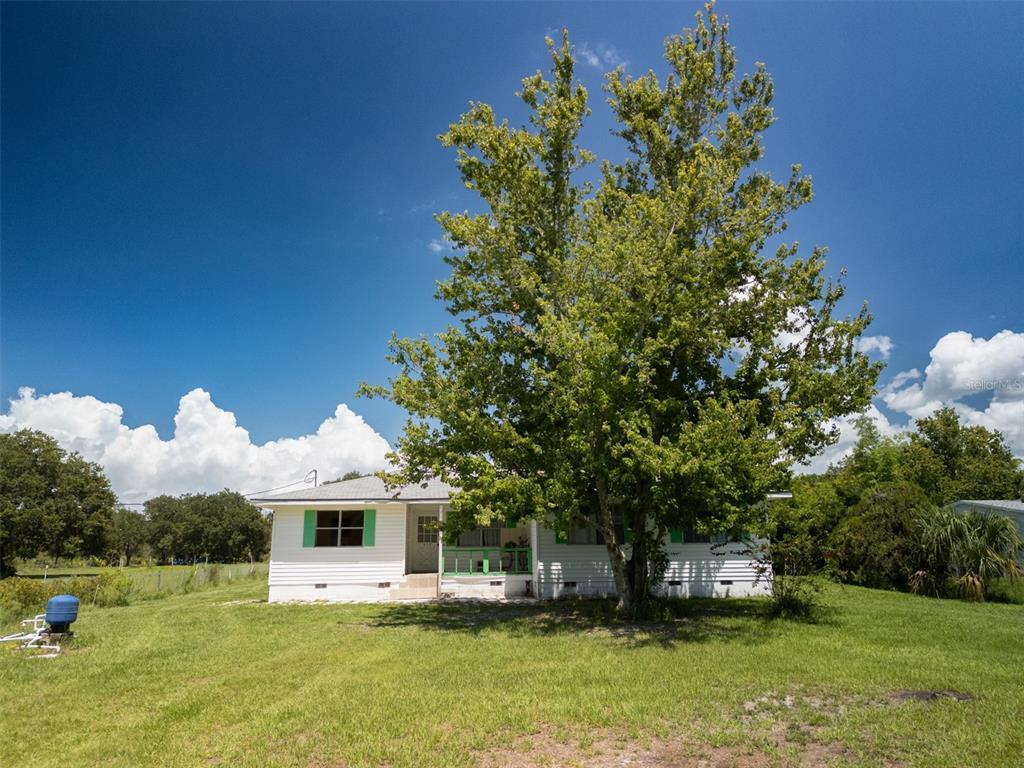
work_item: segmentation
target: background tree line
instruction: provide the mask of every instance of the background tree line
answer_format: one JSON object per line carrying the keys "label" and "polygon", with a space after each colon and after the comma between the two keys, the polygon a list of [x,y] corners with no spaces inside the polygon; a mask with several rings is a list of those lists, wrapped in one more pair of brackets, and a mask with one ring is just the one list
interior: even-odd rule
{"label": "background tree line", "polygon": [[270,542],[270,522],[240,494],[226,490],[213,494],[191,494],[179,497],[162,496],[149,500],[141,513],[118,505],[110,484],[99,466],[61,448],[53,438],[39,431],[25,430],[0,436],[0,577],[14,573],[14,560],[42,556],[54,559],[88,558],[130,564],[133,559],[148,555],[160,562],[207,560],[221,562],[261,558]]}
{"label": "background tree line", "polygon": [[793,501],[776,506],[770,528],[776,570],[793,574],[823,572],[839,580],[870,587],[904,589],[935,595],[956,594],[981,600],[996,579],[1017,575],[1024,544],[1014,521],[1004,516],[954,512],[945,506],[961,499],[1021,499],[1024,495],[1024,471],[1001,435],[983,427],[962,425],[955,411],[946,407],[916,421],[916,430],[890,438],[882,435],[871,418],[864,416],[857,422],[858,440],[850,455],[823,474],[798,476],[792,481]]}

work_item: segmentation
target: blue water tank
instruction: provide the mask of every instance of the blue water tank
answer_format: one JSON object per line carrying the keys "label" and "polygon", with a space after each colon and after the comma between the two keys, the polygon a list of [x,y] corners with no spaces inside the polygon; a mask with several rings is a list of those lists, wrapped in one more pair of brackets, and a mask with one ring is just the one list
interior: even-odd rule
{"label": "blue water tank", "polygon": [[70,624],[76,620],[79,606],[79,599],[71,595],[56,595],[48,600],[46,607],[45,619],[52,632],[67,632]]}

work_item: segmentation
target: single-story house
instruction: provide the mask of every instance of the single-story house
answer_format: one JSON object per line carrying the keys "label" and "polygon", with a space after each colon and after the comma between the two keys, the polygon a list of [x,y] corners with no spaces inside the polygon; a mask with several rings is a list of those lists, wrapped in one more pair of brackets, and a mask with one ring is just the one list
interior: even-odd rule
{"label": "single-story house", "polygon": [[1014,521],[1022,535],[1024,535],[1024,501],[1016,500],[959,500],[947,505],[958,513],[966,513],[973,509],[985,514],[998,514],[1008,517]]}
{"label": "single-story house", "polygon": [[[454,545],[446,544],[436,528],[444,519],[454,488],[437,480],[388,490],[381,478],[370,476],[252,500],[256,505],[273,510],[269,579],[269,601],[370,601],[446,597],[498,598],[519,596],[550,597],[611,595],[616,591],[607,549],[592,527],[573,529],[564,536],[532,519],[495,524],[462,533]],[[769,588],[749,557],[712,551],[712,545],[726,539],[672,530],[666,545],[670,562],[661,591],[672,596],[742,596],[766,593]]]}

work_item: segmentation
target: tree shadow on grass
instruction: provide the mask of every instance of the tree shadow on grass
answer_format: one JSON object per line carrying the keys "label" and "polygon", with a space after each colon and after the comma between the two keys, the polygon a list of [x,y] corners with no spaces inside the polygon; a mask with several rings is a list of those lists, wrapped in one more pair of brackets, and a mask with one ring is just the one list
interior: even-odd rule
{"label": "tree shadow on grass", "polygon": [[474,635],[497,631],[512,637],[539,637],[572,634],[606,637],[630,647],[662,646],[671,647],[681,643],[729,642],[756,643],[768,639],[785,625],[786,621],[770,618],[768,601],[760,599],[690,599],[657,599],[644,618],[630,618],[617,614],[613,600],[597,599],[580,599],[537,602],[500,603],[469,601],[393,604],[382,606],[378,615],[368,621],[368,626],[375,628],[393,628],[412,627],[433,631]]}

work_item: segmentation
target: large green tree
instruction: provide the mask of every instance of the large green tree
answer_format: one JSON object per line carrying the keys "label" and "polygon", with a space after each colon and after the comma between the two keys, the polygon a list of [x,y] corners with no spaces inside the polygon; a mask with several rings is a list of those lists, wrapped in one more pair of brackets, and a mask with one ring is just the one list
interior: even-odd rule
{"label": "large green tree", "polygon": [[149,542],[156,557],[165,563],[177,558],[192,560],[203,558],[218,562],[228,562],[261,557],[269,539],[269,526],[257,509],[238,493],[225,490],[215,494],[190,494],[179,497],[161,496],[147,501],[145,509],[149,532]]}
{"label": "large green tree", "polygon": [[1017,499],[1024,491],[1024,471],[1000,433],[980,426],[963,426],[953,408],[942,408],[927,417],[916,420],[916,431],[911,432],[901,460],[901,470],[904,477],[922,488],[936,504],[943,504],[962,499]]}
{"label": "large green tree", "polygon": [[760,168],[763,132],[773,123],[772,81],[762,65],[739,77],[726,23],[709,8],[692,29],[666,39],[667,76],[628,77],[621,68],[607,75],[608,101],[626,156],[587,169],[596,158],[579,144],[580,131],[590,112],[587,91],[574,77],[574,56],[566,32],[559,46],[550,41],[552,72],[525,77],[520,95],[531,117],[518,129],[497,118],[489,105],[477,102],[439,140],[455,150],[462,180],[482,198],[479,212],[442,213],[437,218],[452,246],[450,275],[437,292],[457,321],[435,339],[392,339],[389,357],[400,369],[387,387],[366,387],[368,393],[389,397],[412,414],[397,445],[398,478],[411,482],[431,473],[460,485],[448,520],[453,529],[511,515],[543,519],[563,532],[572,526],[595,526],[606,543],[622,608],[643,601],[657,577],[663,541],[670,527],[735,532],[752,526],[752,506],[783,481],[791,463],[816,453],[836,437],[827,420],[865,408],[880,369],[853,348],[870,319],[864,307],[853,317],[836,316],[844,287],[825,278],[824,250],[800,256],[796,242],[781,242],[787,214],[811,200],[811,180],[796,166],[782,183]]}
{"label": "large green tree", "polygon": [[22,430],[11,434],[0,434],[0,576],[10,575],[14,571],[13,558],[36,556],[43,551],[54,557],[97,556],[104,554],[106,534],[116,499],[108,481],[100,468],[77,454],[65,452],[52,437],[40,431]]}
{"label": "large green tree", "polygon": [[116,563],[122,563],[126,566],[130,566],[132,558],[141,553],[148,541],[149,533],[145,516],[140,513],[122,506],[114,510],[107,534],[107,550],[108,558]]}

